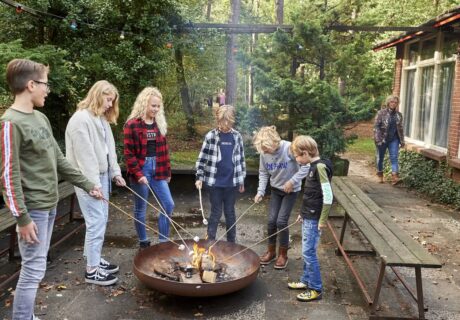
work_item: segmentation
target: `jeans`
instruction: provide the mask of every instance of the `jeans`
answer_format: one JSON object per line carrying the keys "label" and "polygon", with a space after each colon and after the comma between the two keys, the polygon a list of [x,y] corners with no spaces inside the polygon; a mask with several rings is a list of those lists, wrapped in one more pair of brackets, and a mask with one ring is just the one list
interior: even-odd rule
{"label": "jeans", "polygon": [[208,223],[207,234],[207,238],[210,240],[215,240],[217,231],[218,224],[222,215],[222,211],[223,209],[226,225],[226,238],[228,242],[236,243],[236,225],[232,227],[236,220],[235,206],[237,187],[209,187],[209,195],[211,206],[211,211]]}
{"label": "jeans", "polygon": [[390,142],[386,142],[376,146],[377,171],[382,173],[383,169],[383,164],[386,151],[388,148],[390,161],[391,162],[392,172],[397,173],[399,172],[398,158],[399,152],[400,141],[397,137]]}
{"label": "jeans", "polygon": [[17,320],[32,319],[34,311],[35,299],[38,287],[45,274],[47,263],[47,257],[56,214],[56,208],[49,211],[37,210],[30,210],[29,215],[36,225],[38,230],[37,236],[40,242],[39,244],[29,244],[18,237],[18,245],[22,260],[22,265],[18,282],[16,287],[13,308],[13,314],[12,319]]}
{"label": "jeans", "polygon": [[[268,236],[270,236],[268,243],[272,245],[275,244],[276,246],[276,235],[272,236],[274,234],[279,230],[287,227],[290,216],[292,209],[295,204],[297,197],[297,192],[287,193],[277,189],[272,188],[271,193],[268,222]],[[287,248],[289,245],[289,231],[290,230],[286,229],[279,233],[279,246]]]}
{"label": "jeans", "polygon": [[[167,180],[155,180],[156,157],[146,157],[144,165],[142,168],[143,175],[147,178],[150,188],[154,191],[156,197],[161,205],[160,210],[165,212],[170,218],[175,206],[169,187]],[[146,184],[133,183],[132,188],[141,198],[135,195],[134,198],[134,212],[135,218],[144,224],[135,221],[135,228],[140,242],[145,242],[149,241],[147,234],[145,225],[147,204],[143,199],[148,200],[149,195],[151,192]],[[159,242],[164,242],[168,241],[170,228],[170,223],[168,218],[163,214],[159,212],[158,224],[159,234]],[[158,207],[158,202],[152,198],[154,206]]]}
{"label": "jeans", "polygon": [[[82,189],[75,187],[76,193],[81,211],[82,211],[86,226],[86,230],[84,248],[83,254],[86,259],[87,266],[91,268],[99,266],[100,262],[105,233],[108,220],[108,203],[102,200],[95,199]],[[108,173],[100,174],[100,181],[104,198],[108,200],[109,198],[109,188],[110,182]]]}
{"label": "jeans", "polygon": [[318,220],[309,220],[304,218],[302,224],[302,253],[304,261],[303,270],[303,274],[300,279],[301,282],[305,284],[311,289],[318,291],[322,291],[322,281],[321,277],[319,261],[317,255],[317,248],[320,240],[321,232],[318,228]]}

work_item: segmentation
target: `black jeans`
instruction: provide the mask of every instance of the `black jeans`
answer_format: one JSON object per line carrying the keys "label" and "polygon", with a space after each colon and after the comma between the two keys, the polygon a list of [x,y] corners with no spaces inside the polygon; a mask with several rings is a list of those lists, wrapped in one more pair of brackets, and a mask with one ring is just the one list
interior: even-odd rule
{"label": "black jeans", "polygon": [[236,241],[236,225],[229,229],[236,221],[235,206],[237,187],[210,187],[208,188],[211,207],[211,211],[208,224],[207,233],[208,239],[215,241],[218,224],[223,211],[225,216],[227,236],[227,241],[235,243]]}
{"label": "black jeans", "polygon": [[[288,222],[290,217],[291,212],[295,204],[297,197],[298,192],[286,193],[278,189],[271,188],[271,195],[267,230],[268,232],[268,236],[271,236],[268,240],[268,244],[276,244],[276,239],[277,235],[272,236],[276,232],[288,226]],[[288,248],[289,243],[289,229],[286,229],[279,233],[279,246]]]}

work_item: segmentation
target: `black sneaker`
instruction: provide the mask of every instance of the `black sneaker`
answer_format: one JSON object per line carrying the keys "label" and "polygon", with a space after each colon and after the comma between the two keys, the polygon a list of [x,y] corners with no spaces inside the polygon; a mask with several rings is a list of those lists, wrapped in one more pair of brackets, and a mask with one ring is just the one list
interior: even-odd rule
{"label": "black sneaker", "polygon": [[85,272],[85,282],[88,283],[104,286],[112,285],[118,281],[118,278],[114,276],[111,274],[107,273],[100,268],[97,268],[97,269],[90,273],[89,272]]}
{"label": "black sneaker", "polygon": [[150,247],[151,243],[150,241],[143,241],[139,242],[139,250],[142,250],[147,248]]}
{"label": "black sneaker", "polygon": [[111,274],[115,273],[119,271],[119,266],[112,264],[105,260],[106,259],[101,258],[99,268],[106,272],[107,273]]}

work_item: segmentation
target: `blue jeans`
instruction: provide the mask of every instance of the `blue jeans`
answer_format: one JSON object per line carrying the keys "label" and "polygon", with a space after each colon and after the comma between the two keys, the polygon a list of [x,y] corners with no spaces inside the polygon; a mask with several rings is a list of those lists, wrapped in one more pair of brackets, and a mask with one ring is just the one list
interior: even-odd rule
{"label": "blue jeans", "polygon": [[215,240],[217,231],[218,224],[222,215],[222,211],[224,212],[226,227],[226,237],[228,242],[236,243],[236,225],[229,229],[236,222],[235,206],[237,187],[209,187],[209,195],[211,206],[211,211],[208,223],[207,236],[209,240]]}
{"label": "blue jeans", "polygon": [[[102,200],[95,199],[82,189],[75,187],[77,198],[85,221],[86,229],[84,248],[83,254],[86,259],[87,266],[91,268],[99,266],[101,257],[102,250],[108,219],[108,203]],[[99,177],[102,188],[103,195],[105,199],[109,200],[109,190],[111,182],[110,183],[108,173],[102,173]]]}
{"label": "blue jeans", "polygon": [[37,236],[40,242],[39,244],[29,244],[18,237],[18,245],[22,260],[22,265],[18,282],[16,287],[13,308],[13,314],[12,319],[17,320],[32,319],[34,311],[35,299],[38,287],[45,274],[47,265],[47,257],[56,214],[56,208],[49,211],[43,210],[29,210],[29,215],[36,225],[38,230]]}
{"label": "blue jeans", "polygon": [[[156,158],[154,157],[146,157],[145,162],[142,168],[143,175],[147,178],[150,187],[154,192],[166,214],[171,217],[175,205],[167,182],[166,180],[155,180]],[[132,188],[138,195],[142,197],[134,196],[134,212],[135,218],[145,224],[147,204],[143,199],[148,200],[149,195],[151,192],[146,184],[133,183]],[[170,226],[169,219],[159,212],[158,224],[159,234],[159,242],[166,242],[169,237]],[[146,231],[146,226],[136,221],[135,222],[135,228],[140,242],[145,242],[149,241]],[[152,199],[151,203],[157,207],[159,206],[156,200]]]}
{"label": "blue jeans", "polygon": [[305,284],[311,289],[318,291],[322,291],[322,282],[319,261],[317,255],[317,248],[320,241],[321,231],[318,230],[318,220],[313,220],[303,219],[302,226],[302,253],[304,261],[303,271],[303,275],[301,276],[300,281]]}
{"label": "blue jeans", "polygon": [[[289,194],[277,189],[272,188],[271,191],[268,224],[268,236],[271,236],[268,240],[269,244],[276,244],[276,240],[277,236],[272,236],[274,234],[278,231],[288,226],[288,222],[291,214],[292,209],[295,204],[297,197],[297,192],[293,192]],[[279,246],[288,248],[289,244],[289,229],[285,229],[284,231],[280,232],[279,237]]]}
{"label": "blue jeans", "polygon": [[399,152],[400,140],[397,138],[392,141],[387,143],[388,142],[376,146],[376,155],[377,171],[382,173],[383,169],[383,164],[386,151],[388,148],[390,161],[391,162],[392,172],[397,173],[399,172],[398,158]]}

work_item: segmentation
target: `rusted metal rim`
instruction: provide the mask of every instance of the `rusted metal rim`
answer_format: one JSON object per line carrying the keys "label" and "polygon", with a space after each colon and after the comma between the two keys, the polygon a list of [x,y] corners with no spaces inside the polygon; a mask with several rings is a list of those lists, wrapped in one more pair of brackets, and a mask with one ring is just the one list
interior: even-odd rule
{"label": "rusted metal rim", "polygon": [[[258,256],[253,250],[249,249],[225,261],[228,266],[228,273],[235,277],[234,279],[226,281],[214,283],[191,284],[164,279],[157,276],[154,272],[154,264],[170,260],[173,257],[187,261],[189,256],[187,250],[182,251],[174,244],[170,242],[155,245],[140,251],[134,258],[133,267],[133,271],[140,281],[149,287],[162,292],[181,296],[198,297],[205,297],[222,295],[237,291],[251,284],[257,277],[260,266],[260,261]],[[212,251],[215,256],[217,262],[221,261],[246,248],[244,246],[224,241],[220,241],[212,247]],[[200,239],[198,246],[208,248],[213,242]],[[193,246],[194,241],[191,239],[184,240],[190,248]]]}

